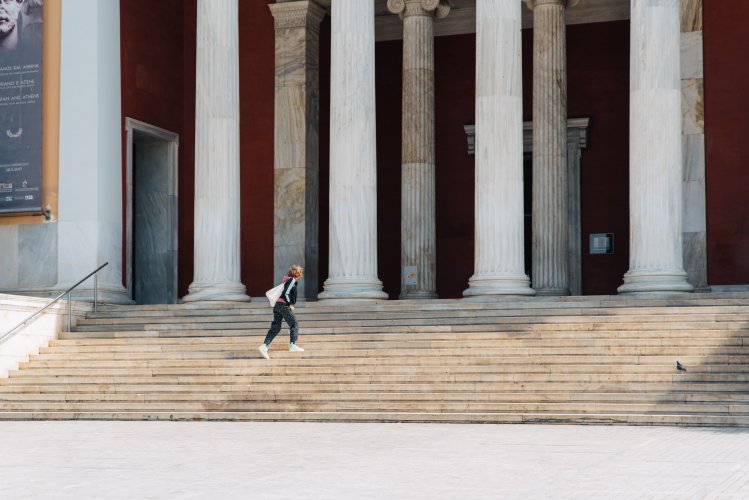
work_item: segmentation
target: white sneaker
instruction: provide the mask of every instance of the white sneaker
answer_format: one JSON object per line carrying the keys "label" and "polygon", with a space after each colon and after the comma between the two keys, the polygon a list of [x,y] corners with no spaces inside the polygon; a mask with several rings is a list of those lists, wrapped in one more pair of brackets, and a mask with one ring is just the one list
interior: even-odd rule
{"label": "white sneaker", "polygon": [[264,344],[262,344],[258,349],[261,356],[266,359],[269,359],[268,350],[268,346]]}
{"label": "white sneaker", "polygon": [[290,344],[289,349],[290,352],[302,352],[305,350],[295,344]]}

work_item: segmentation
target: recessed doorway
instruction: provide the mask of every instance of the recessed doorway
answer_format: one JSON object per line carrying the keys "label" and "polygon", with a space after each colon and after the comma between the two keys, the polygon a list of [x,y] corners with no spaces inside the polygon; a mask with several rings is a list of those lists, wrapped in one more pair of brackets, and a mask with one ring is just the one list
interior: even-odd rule
{"label": "recessed doorway", "polygon": [[127,117],[126,121],[127,141],[127,219],[126,224],[127,258],[126,283],[128,292],[136,304],[171,304],[177,302],[177,233],[178,225],[177,170],[179,135],[174,133]]}

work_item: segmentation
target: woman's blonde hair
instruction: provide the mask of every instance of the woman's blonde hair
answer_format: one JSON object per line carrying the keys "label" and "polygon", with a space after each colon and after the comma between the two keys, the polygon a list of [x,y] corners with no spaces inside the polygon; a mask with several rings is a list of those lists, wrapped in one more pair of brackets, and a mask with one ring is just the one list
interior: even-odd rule
{"label": "woman's blonde hair", "polygon": [[304,268],[300,265],[295,264],[290,267],[288,271],[288,275],[293,278],[298,278],[303,275]]}

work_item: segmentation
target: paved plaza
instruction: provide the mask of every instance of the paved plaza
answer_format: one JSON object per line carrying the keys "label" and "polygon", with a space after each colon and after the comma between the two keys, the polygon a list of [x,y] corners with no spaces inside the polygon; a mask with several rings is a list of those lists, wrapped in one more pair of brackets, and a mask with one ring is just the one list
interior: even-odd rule
{"label": "paved plaza", "polygon": [[382,499],[593,498],[749,498],[749,429],[593,426],[273,423],[65,422],[1,422],[0,499],[38,498],[219,499]]}

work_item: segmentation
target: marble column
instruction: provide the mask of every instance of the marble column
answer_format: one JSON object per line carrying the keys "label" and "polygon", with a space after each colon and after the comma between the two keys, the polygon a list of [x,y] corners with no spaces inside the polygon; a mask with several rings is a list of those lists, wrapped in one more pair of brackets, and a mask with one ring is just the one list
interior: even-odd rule
{"label": "marble column", "polygon": [[533,10],[533,168],[532,233],[532,284],[538,295],[569,295],[568,268],[568,244],[567,147],[567,87],[565,10],[568,4],[573,5],[578,0],[526,0],[526,4]]}
{"label": "marble column", "polygon": [[474,273],[463,296],[492,295],[531,295],[535,293],[524,270],[523,177],[523,132],[521,54],[521,3],[516,0],[477,0],[476,111],[475,218],[475,242]]}
{"label": "marble column", "polygon": [[194,277],[184,301],[250,301],[240,278],[240,220],[239,115],[238,0],[198,0],[197,9],[195,173],[194,238]]}
{"label": "marble column", "polygon": [[333,0],[331,7],[331,76],[329,226],[329,274],[319,299],[341,301],[387,299],[387,294],[382,291],[382,283],[377,277],[377,219],[376,186],[374,4],[371,0]]}
{"label": "marble column", "polygon": [[318,288],[319,142],[319,28],[326,11],[313,1],[294,1],[269,5],[275,24],[275,94],[274,151],[274,283],[279,283],[291,264],[301,264],[305,269],[305,277],[298,291],[298,299],[316,299]]}
{"label": "marble column", "polygon": [[680,52],[680,19],[679,0],[631,0],[630,100],[630,267],[618,292],[688,292],[693,291],[683,267],[682,246],[682,166]]}
{"label": "marble column", "polygon": [[401,286],[400,299],[424,299],[437,298],[436,287],[436,219],[435,196],[435,134],[434,111],[434,56],[433,29],[434,17],[445,17],[449,12],[449,4],[435,0],[388,0],[387,6],[391,13],[398,14],[403,22],[402,132],[401,211]]}

